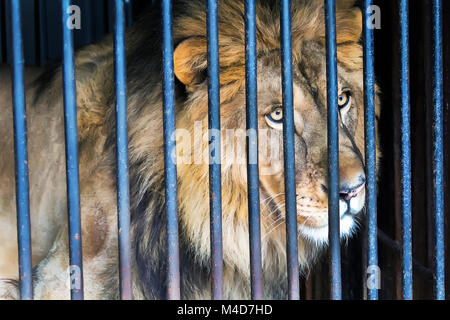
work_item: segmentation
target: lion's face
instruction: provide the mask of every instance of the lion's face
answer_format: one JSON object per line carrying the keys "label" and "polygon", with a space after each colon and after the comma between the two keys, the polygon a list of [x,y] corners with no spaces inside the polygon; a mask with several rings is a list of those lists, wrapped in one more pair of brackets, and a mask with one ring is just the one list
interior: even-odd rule
{"label": "lion's face", "polygon": [[[328,239],[328,179],[326,62],[322,10],[320,6],[315,11],[299,7],[298,14],[293,16],[293,71],[297,213],[300,239],[299,258],[308,256],[308,244],[325,244]],[[239,28],[243,28],[241,11],[222,7],[220,31],[220,63],[222,147],[222,201],[224,225],[224,254],[237,264],[242,263],[233,258],[248,250],[248,213],[246,151],[245,45]],[[275,12],[261,7],[260,14],[265,22],[258,25],[258,69],[259,155],[261,211],[263,250],[283,250],[285,243],[285,210],[283,152],[283,111],[279,29]],[[347,6],[352,1],[343,2],[343,7],[338,12],[337,36],[339,127],[339,152],[341,237],[349,236],[355,228],[357,215],[363,210],[365,199],[363,82],[362,51],[358,43],[361,32],[361,15],[359,10]],[[186,97],[177,119],[177,126],[187,129],[191,136],[178,141],[177,150],[190,159],[196,158],[196,129],[200,128],[203,138],[200,142],[203,156],[208,154],[208,80],[205,74],[207,63],[206,38],[199,27],[196,34],[181,34],[174,54],[175,72],[177,78],[186,87]],[[191,238],[207,252],[209,248],[208,231],[208,164],[192,163],[179,165],[181,204],[184,222]],[[199,21],[205,17],[195,18],[180,21],[180,26]],[[236,6],[241,2],[225,1]],[[186,141],[190,142],[186,149]]]}
{"label": "lion's face", "polygon": [[[328,174],[326,78],[326,60],[323,48],[314,43],[305,43],[302,49],[302,62],[294,67],[294,107],[297,210],[300,235],[315,242],[326,242],[328,238]],[[364,148],[362,75],[362,71],[350,71],[340,66],[339,71],[338,99],[339,111],[339,155],[341,235],[346,237],[355,226],[355,216],[363,209],[365,198],[365,180],[363,152]],[[260,58],[259,89],[259,128],[269,130],[272,137],[277,137],[268,145],[277,147],[283,145],[283,109],[281,91],[281,81],[279,53]],[[272,161],[273,154],[260,147],[261,176],[261,191],[266,204],[274,213],[269,215],[269,220],[284,217],[284,181],[282,157],[278,157],[279,161]]]}
{"label": "lion's face", "polygon": [[[302,61],[294,66],[294,103],[296,182],[298,223],[301,236],[316,243],[326,242],[328,238],[328,186],[327,171],[328,165],[327,142],[326,63],[325,48],[315,42],[305,42],[301,50]],[[281,226],[280,222],[284,220],[285,210],[283,156],[283,106],[282,97],[280,51],[276,51],[262,56],[258,60],[259,161],[260,167],[260,180],[264,230],[267,234],[273,231],[270,226]],[[355,216],[363,209],[365,196],[365,181],[363,151],[364,132],[363,127],[363,111],[362,70],[349,70],[340,64],[339,69],[339,130],[340,194],[341,236],[349,235],[355,226]],[[227,85],[222,90],[224,100],[221,106],[222,136],[222,163],[225,177],[231,174],[234,179],[231,183],[246,186],[246,168],[245,147],[246,111],[245,86],[239,87],[233,95],[227,99]],[[202,121],[205,136],[207,124],[207,80],[197,86],[190,98],[195,102],[195,118],[190,117],[191,122]],[[203,154],[206,154],[209,147],[204,138]],[[232,192],[224,188],[224,192]]]}

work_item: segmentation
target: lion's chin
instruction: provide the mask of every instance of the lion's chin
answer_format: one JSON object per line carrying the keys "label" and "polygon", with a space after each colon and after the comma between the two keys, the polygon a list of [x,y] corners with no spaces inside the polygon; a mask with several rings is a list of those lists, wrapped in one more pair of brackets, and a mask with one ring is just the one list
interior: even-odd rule
{"label": "lion's chin", "polygon": [[[328,225],[320,227],[314,227],[302,224],[299,227],[299,231],[300,237],[312,242],[318,246],[322,246],[328,244]],[[341,238],[347,238],[353,235],[356,230],[357,226],[354,216],[350,214],[344,214],[340,220],[340,232]]]}
{"label": "lion's chin", "polygon": [[[361,195],[348,203],[343,201],[339,201],[340,207],[340,233],[341,239],[351,237],[356,230],[358,225],[355,219],[355,217],[362,209],[364,205],[364,196]],[[320,246],[328,244],[329,235],[328,234],[328,225],[326,224],[322,226],[315,226],[300,224],[299,227],[299,233],[301,237]]]}
{"label": "lion's chin", "polygon": [[[340,235],[341,239],[349,238],[354,234],[357,229],[358,225],[356,217],[362,210],[364,206],[365,198],[364,192],[361,192],[358,196],[348,201],[339,200],[340,222]],[[300,237],[319,246],[327,245],[329,237],[328,232],[328,224],[327,222],[321,225],[311,225],[311,220],[308,225],[304,223],[300,224],[299,225],[298,229]],[[325,213],[326,217],[329,214]]]}

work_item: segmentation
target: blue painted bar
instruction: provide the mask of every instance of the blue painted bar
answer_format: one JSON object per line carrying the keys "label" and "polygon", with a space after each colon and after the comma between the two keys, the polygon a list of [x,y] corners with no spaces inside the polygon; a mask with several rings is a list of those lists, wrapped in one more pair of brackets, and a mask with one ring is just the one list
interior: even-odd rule
{"label": "blue painted bar", "polygon": [[295,170],[294,125],[293,102],[292,50],[291,37],[291,5],[290,0],[281,0],[280,5],[281,13],[280,17],[281,29],[282,79],[283,120],[283,137],[284,159],[285,198],[287,245],[288,293],[289,300],[300,300],[299,268],[298,261],[298,241],[297,218]]}
{"label": "blue painted bar", "polygon": [[218,39],[218,29],[217,0],[207,0],[207,33],[208,43],[207,47],[208,51],[208,98],[209,104],[208,119],[210,134],[210,139],[209,143],[210,147],[209,178],[210,194],[210,225],[211,247],[212,298],[220,301],[223,297],[223,258],[222,235],[222,217],[221,184],[221,163],[220,106],[219,54]]}
{"label": "blue painted bar", "polygon": [[[373,29],[367,27],[367,23],[363,23],[364,59],[364,90],[365,122],[365,148],[366,186],[366,204],[368,220],[368,266],[378,266],[377,221],[377,192],[376,169],[376,141],[375,118],[375,91],[374,68],[374,40]],[[372,0],[364,0],[363,5],[363,22],[368,22],[372,13],[369,9],[373,2]],[[368,289],[368,299],[373,300],[378,299],[378,288]]]}
{"label": "blue painted bar", "polygon": [[411,209],[411,164],[410,125],[410,104],[409,81],[409,19],[408,0],[400,0],[399,5],[400,39],[400,80],[401,102],[401,184],[402,196],[401,200],[402,218],[402,239],[403,245],[402,252],[403,264],[402,262],[403,284],[403,298],[410,301],[413,297],[412,276],[413,271],[412,266],[412,232]]}
{"label": "blue painted bar", "polygon": [[162,24],[162,43],[163,65],[163,115],[165,180],[165,201],[167,232],[167,252],[168,256],[167,275],[167,297],[171,300],[180,300],[180,275],[178,234],[177,175],[176,159],[172,159],[173,155],[176,155],[175,126],[175,107],[174,84],[173,46],[172,29],[172,0],[162,0],[161,4]]}
{"label": "blue painted bar", "polygon": [[115,30],[114,37],[116,102],[116,142],[117,164],[117,194],[119,245],[120,292],[122,300],[132,300],[131,275],[131,254],[130,231],[130,196],[129,192],[128,151],[127,109],[126,69],[125,40],[125,20],[123,0],[115,0]]}
{"label": "blue painted bar", "polygon": [[15,168],[17,219],[18,245],[19,255],[19,272],[20,296],[22,300],[33,300],[32,272],[32,257],[29,204],[29,190],[28,167],[27,143],[26,120],[26,101],[24,83],[24,63],[21,20],[20,2],[15,0],[10,0],[9,3],[11,10],[12,53],[12,84],[13,106],[14,128],[15,164]]}
{"label": "blue painted bar", "polygon": [[256,26],[256,13],[255,0],[245,0],[245,7],[246,45],[246,114],[247,142],[247,169],[248,191],[249,232],[250,244],[250,262],[251,284],[251,294],[253,300],[259,300],[263,299],[263,282],[261,252],[261,232],[260,209],[259,179],[258,158],[258,115],[257,92],[257,49]]}
{"label": "blue painted bar", "polygon": [[342,296],[341,279],[340,231],[339,196],[339,139],[338,132],[339,126],[338,103],[337,99],[338,95],[336,40],[336,20],[335,16],[336,12],[335,0],[325,0],[326,35],[327,77],[327,102],[328,124],[328,203],[329,229],[329,242],[331,289],[331,299],[336,300],[340,300]]}
{"label": "blue painted bar", "polygon": [[69,9],[71,2],[70,0],[62,0],[62,20],[63,46],[63,77],[64,99],[65,136],[66,146],[66,165],[69,227],[69,252],[70,268],[73,272],[72,276],[75,277],[71,290],[71,300],[80,300],[84,299],[83,284],[82,253],[82,244],[80,206],[78,154],[77,121],[76,89],[74,59],[73,38],[72,30],[68,28],[66,22],[69,18],[71,13]]}
{"label": "blue painted bar", "polygon": [[444,172],[443,149],[443,69],[442,46],[442,4],[441,0],[433,0],[432,5],[433,15],[432,13],[433,51],[433,73],[432,77],[433,93],[433,102],[434,106],[433,113],[433,135],[434,139],[433,144],[433,167],[435,176],[433,181],[434,197],[435,225],[435,300],[445,300],[445,258],[444,235],[444,193],[443,186],[444,180],[443,176]]}

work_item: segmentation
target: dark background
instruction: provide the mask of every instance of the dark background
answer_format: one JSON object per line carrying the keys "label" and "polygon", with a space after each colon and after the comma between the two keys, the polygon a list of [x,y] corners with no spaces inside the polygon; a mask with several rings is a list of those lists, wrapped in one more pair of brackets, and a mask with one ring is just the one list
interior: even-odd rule
{"label": "dark background", "polygon": [[[25,60],[28,65],[44,65],[52,61],[58,61],[61,57],[62,39],[60,18],[61,14],[60,0],[21,0],[22,4],[22,19],[24,43],[24,52]],[[75,46],[78,48],[96,41],[100,40],[105,34],[113,31],[113,20],[114,0],[73,0],[72,5],[78,5],[81,9],[81,30],[74,30],[74,38]],[[8,61],[10,53],[7,48],[10,42],[9,21],[9,0],[0,0],[0,63]],[[127,25],[131,24],[133,20],[146,5],[151,4],[153,0],[130,0],[129,4],[125,4]]]}
{"label": "dark background", "polygon": [[[379,264],[381,271],[380,299],[401,299],[401,227],[400,194],[400,122],[399,65],[398,0],[373,0],[381,8],[381,30],[375,30],[375,64],[376,78],[381,90],[382,109],[380,120],[381,149],[383,155],[380,166],[378,191]],[[411,0],[410,5],[410,63],[412,178],[413,255],[416,262],[414,268],[414,299],[433,299],[433,239],[432,176],[432,143],[431,60],[431,0]],[[22,8],[24,35],[25,58],[28,65],[44,65],[61,58],[61,38],[58,1],[40,0],[21,0],[24,4]],[[363,221],[360,233],[342,246],[342,258],[343,298],[348,299],[365,299],[365,279],[366,235]],[[82,30],[75,30],[75,45],[79,47],[97,41],[112,30],[113,0],[76,0],[72,2],[82,8]],[[450,118],[449,108],[450,10],[450,1],[443,0],[444,79],[445,171],[445,194],[448,194],[449,171],[447,167],[449,156],[448,126]],[[327,254],[324,253],[321,260],[303,280],[302,299],[329,299],[329,280]],[[8,29],[7,1],[0,0],[0,64],[9,61],[7,48],[10,41]],[[126,8],[128,25],[151,0],[134,0]],[[445,209],[447,231],[449,204],[446,198]],[[447,255],[447,289],[450,278]],[[448,247],[448,238],[446,234],[446,247]]]}

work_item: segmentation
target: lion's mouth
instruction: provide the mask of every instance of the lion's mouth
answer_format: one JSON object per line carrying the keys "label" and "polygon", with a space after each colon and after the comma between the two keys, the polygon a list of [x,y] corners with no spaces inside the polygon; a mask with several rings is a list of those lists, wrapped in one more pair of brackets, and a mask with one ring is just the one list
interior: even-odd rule
{"label": "lion's mouth", "polygon": [[[339,202],[340,222],[340,232],[341,238],[346,238],[351,236],[357,228],[358,225],[356,216],[363,210],[365,199],[364,192],[359,192],[358,196],[349,199],[341,198]],[[315,215],[316,219],[309,219],[309,222],[299,223],[298,229],[301,237],[319,245],[324,245],[328,243],[328,209],[326,209]],[[303,213],[299,212],[299,216],[301,217]],[[319,215],[321,219],[318,219]]]}
{"label": "lion's mouth", "polygon": [[[324,245],[328,243],[328,210],[327,206],[316,204],[314,198],[304,196],[297,199],[297,217],[299,236],[302,238],[318,245]],[[342,196],[339,202],[340,222],[340,230],[341,238],[345,238],[351,236],[356,229],[358,224],[357,219],[357,215],[363,210],[365,199],[364,184],[355,192],[356,195],[347,199]],[[277,221],[279,227],[285,220],[285,214],[284,205],[279,203],[279,199],[271,198],[272,199],[264,204],[266,208],[270,211],[270,216],[273,221]]]}

